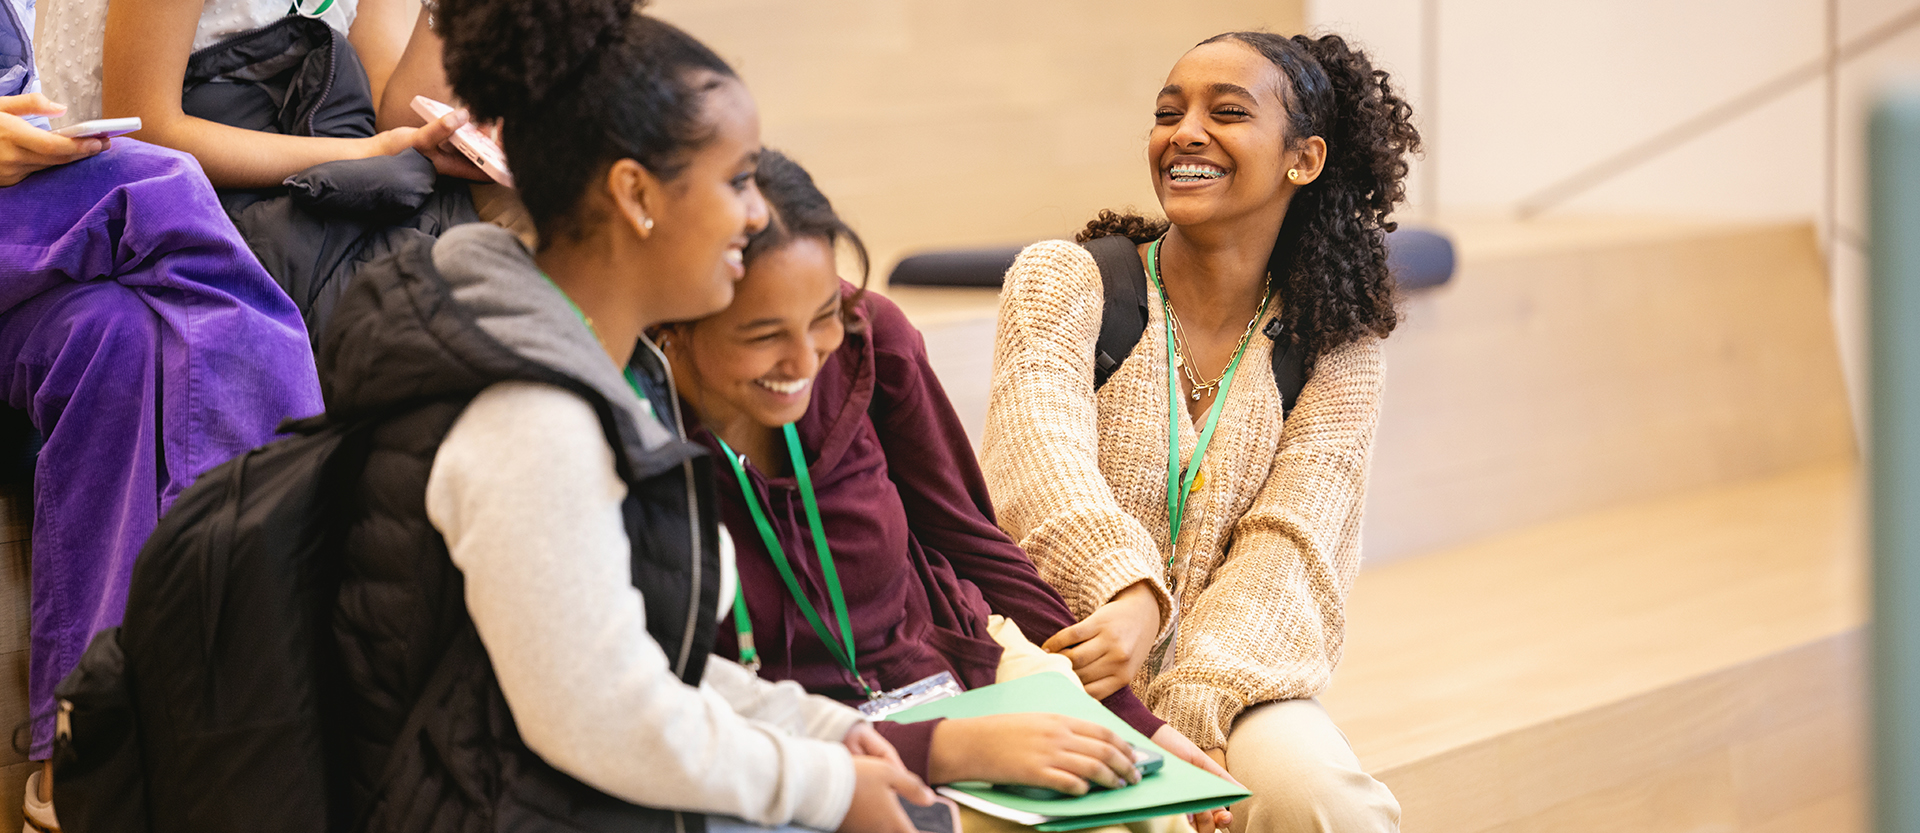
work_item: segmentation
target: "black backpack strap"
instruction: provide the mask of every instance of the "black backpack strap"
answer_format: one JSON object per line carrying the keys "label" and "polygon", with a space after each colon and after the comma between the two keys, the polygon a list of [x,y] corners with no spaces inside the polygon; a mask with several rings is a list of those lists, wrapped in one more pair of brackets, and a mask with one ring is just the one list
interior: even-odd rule
{"label": "black backpack strap", "polygon": [[1102,325],[1095,351],[1094,387],[1097,391],[1131,353],[1143,334],[1149,320],[1147,275],[1134,242],[1126,236],[1108,236],[1089,241],[1083,244],[1096,261],[1103,283]]}
{"label": "black backpack strap", "polygon": [[[1094,387],[1097,391],[1133,350],[1144,333],[1149,320],[1149,289],[1147,275],[1134,242],[1125,236],[1108,236],[1085,242],[1084,246],[1094,258],[1101,274],[1103,289],[1103,305],[1101,329],[1095,352]],[[1271,371],[1282,401],[1283,418],[1291,412],[1305,384],[1307,375],[1305,346],[1286,337],[1285,328],[1277,318],[1268,322],[1262,333],[1273,342]]]}
{"label": "black backpack strap", "polygon": [[1306,351],[1304,345],[1286,337],[1285,328],[1276,317],[1263,328],[1263,334],[1273,342],[1271,357],[1272,373],[1282,401],[1283,418],[1290,413],[1297,401],[1306,381]]}

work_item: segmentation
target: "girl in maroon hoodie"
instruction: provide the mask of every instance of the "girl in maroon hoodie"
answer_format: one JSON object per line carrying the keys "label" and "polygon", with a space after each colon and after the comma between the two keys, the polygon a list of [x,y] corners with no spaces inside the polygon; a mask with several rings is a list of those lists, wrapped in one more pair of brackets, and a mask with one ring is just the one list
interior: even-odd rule
{"label": "girl in maroon hoodie", "polygon": [[[1046,664],[1036,644],[1075,623],[1066,605],[994,521],[990,501],[968,437],[928,362],[922,338],[893,303],[839,279],[835,246],[846,241],[866,268],[866,250],[801,167],[774,151],[763,155],[755,178],[772,211],[771,225],[745,249],[746,273],[728,310],[703,320],[664,328],[659,337],[685,401],[705,428],[696,438],[711,449],[725,520],[736,545],[741,601],[715,650],[758,666],[760,675],[852,703],[947,671],[968,689],[992,683],[1012,665]],[[1096,724],[1051,714],[1018,715],[879,725],[909,768],[932,783],[969,780],[1038,785],[1073,794],[1137,779],[1124,740]],[[1218,773],[1213,762],[1123,688],[1103,701],[1117,715],[1179,757]],[[1199,823],[1227,821],[1224,811]]]}

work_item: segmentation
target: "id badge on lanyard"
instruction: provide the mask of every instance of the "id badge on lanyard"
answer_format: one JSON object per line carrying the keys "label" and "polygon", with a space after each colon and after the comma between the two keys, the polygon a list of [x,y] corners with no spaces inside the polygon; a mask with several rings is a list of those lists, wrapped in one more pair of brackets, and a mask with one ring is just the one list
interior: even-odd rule
{"label": "id badge on lanyard", "polygon": [[960,694],[964,690],[950,672],[942,671],[911,684],[887,692],[858,706],[858,710],[871,720],[881,720],[891,715],[919,705],[945,699]]}

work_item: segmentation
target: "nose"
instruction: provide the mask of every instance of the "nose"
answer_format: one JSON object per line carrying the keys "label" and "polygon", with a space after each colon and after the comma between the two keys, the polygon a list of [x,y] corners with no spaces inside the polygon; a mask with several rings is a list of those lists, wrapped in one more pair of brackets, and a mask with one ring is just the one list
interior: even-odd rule
{"label": "nose", "polygon": [[1170,140],[1175,148],[1183,151],[1197,149],[1205,146],[1210,139],[1205,127],[1204,112],[1188,112],[1181,120]]}
{"label": "nose", "polygon": [[745,230],[748,235],[756,234],[768,226],[770,219],[770,208],[755,183],[750,183],[745,193],[746,203],[746,223]]}
{"label": "nose", "polygon": [[789,349],[782,358],[781,365],[791,379],[810,378],[817,372],[820,354],[818,350],[817,337],[809,330],[800,338],[788,341]]}

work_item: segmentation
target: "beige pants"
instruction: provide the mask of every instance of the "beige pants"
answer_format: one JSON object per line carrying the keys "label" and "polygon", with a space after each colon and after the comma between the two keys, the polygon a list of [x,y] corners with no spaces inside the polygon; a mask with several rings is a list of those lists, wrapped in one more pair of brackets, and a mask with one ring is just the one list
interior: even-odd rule
{"label": "beige pants", "polygon": [[1299,831],[1362,833],[1399,830],[1400,806],[1385,785],[1365,773],[1347,741],[1315,699],[1273,701],[1246,710],[1236,719],[1227,742],[1227,769],[1254,794],[1233,807],[1232,833],[1277,833]]}
{"label": "beige pants", "polygon": [[[1350,746],[1316,699],[1269,702],[1244,711],[1236,721],[1227,743],[1228,770],[1254,794],[1233,807],[1232,833],[1368,833],[1399,830],[1400,807],[1388,789],[1362,769]],[[1046,653],[1027,639],[1012,622],[994,614],[989,621],[989,633],[1004,647],[996,678],[1000,682],[1050,670],[1079,681],[1066,657]],[[1123,827],[1106,828],[1089,833],[1172,833],[1191,830],[1183,817],[1169,817]],[[962,807],[962,820],[966,833],[1001,833],[1025,828]]]}

